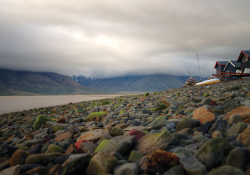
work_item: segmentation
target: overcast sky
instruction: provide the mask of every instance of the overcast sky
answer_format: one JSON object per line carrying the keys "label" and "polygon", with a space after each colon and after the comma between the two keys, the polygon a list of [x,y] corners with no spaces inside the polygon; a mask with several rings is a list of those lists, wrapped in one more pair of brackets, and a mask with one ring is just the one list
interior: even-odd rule
{"label": "overcast sky", "polygon": [[215,60],[237,60],[240,50],[250,50],[250,0],[145,0],[20,0],[0,0],[0,67],[17,70],[42,71],[49,71],[69,75],[81,75],[98,78],[103,77],[111,77],[127,75],[140,75],[158,73],[163,73],[177,75],[188,75],[188,67],[192,75],[198,75],[198,64],[195,51],[198,51],[202,76],[210,76],[214,71]]}

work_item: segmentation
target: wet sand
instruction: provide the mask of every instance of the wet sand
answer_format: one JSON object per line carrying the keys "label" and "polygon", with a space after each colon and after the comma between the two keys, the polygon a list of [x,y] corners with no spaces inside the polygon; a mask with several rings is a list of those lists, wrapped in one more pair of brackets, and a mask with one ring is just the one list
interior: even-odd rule
{"label": "wet sand", "polygon": [[97,100],[100,99],[109,98],[113,98],[121,95],[62,95],[64,96],[58,95],[60,96],[0,96],[0,114],[4,113],[21,111],[23,110],[27,110],[35,108],[47,107],[52,106],[67,104],[70,102],[75,103],[83,101]]}

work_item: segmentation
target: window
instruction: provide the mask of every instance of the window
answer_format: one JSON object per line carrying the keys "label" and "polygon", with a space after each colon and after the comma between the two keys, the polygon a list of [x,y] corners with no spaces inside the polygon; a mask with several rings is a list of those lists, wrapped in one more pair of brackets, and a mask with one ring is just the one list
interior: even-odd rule
{"label": "window", "polygon": [[248,57],[245,56],[247,55],[244,55],[242,61],[243,62],[247,62],[248,61]]}

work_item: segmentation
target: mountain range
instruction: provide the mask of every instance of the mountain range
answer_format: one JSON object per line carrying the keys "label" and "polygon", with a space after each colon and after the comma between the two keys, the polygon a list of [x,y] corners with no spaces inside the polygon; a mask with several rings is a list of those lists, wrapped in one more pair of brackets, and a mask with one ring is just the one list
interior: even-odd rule
{"label": "mountain range", "polygon": [[98,94],[105,93],[97,90],[81,85],[73,80],[70,76],[63,75],[55,73],[41,73],[25,71],[15,71],[3,69],[0,69],[0,95],[55,95],[90,94]]}
{"label": "mountain range", "polygon": [[0,69],[0,96],[7,95],[72,95],[83,94],[81,95],[120,93],[118,94],[131,93],[141,93],[148,92],[161,91],[167,89],[171,89],[183,87],[188,76],[177,77],[173,75],[155,74],[151,75],[133,76],[128,76],[112,78],[100,78],[96,79],[92,78],[87,78],[83,76],[69,76],[51,72],[40,72],[20,71],[16,71],[4,69]]}
{"label": "mountain range", "polygon": [[148,92],[161,91],[167,89],[171,89],[183,87],[187,78],[185,79],[184,77],[180,78],[176,76],[171,75],[157,74],[152,74],[154,75],[133,76],[128,76],[112,78],[105,78],[101,79],[87,78],[83,76],[72,76],[73,79],[81,85],[101,90],[110,91],[121,91],[140,92]]}

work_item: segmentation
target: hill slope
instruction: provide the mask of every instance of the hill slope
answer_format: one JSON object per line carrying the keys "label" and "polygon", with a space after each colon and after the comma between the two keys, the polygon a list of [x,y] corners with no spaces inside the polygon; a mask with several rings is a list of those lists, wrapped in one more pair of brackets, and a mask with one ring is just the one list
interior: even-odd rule
{"label": "hill slope", "polygon": [[99,94],[98,90],[83,86],[74,81],[71,77],[65,75],[61,75],[56,73],[39,73],[24,71],[15,71],[3,69],[0,69],[0,95],[32,95],[36,94],[45,95],[59,95],[82,94]]}
{"label": "hill slope", "polygon": [[134,76],[119,77],[115,78],[96,79],[86,78],[82,76],[73,76],[73,79],[79,83],[80,84],[93,88],[108,91],[135,91],[144,92],[149,91],[147,92],[159,91],[167,89],[170,89],[182,87],[185,83],[186,82],[182,80],[175,76],[171,75],[164,75],[156,74],[156,75]]}

